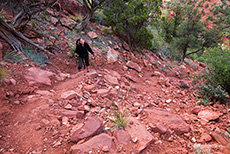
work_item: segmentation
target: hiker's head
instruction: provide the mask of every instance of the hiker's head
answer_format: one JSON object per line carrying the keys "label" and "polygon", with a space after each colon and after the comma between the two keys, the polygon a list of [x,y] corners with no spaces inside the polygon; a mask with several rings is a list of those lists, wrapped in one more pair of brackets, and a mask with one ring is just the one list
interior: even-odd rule
{"label": "hiker's head", "polygon": [[83,45],[85,41],[84,42],[84,38],[83,40],[81,37],[79,42]]}

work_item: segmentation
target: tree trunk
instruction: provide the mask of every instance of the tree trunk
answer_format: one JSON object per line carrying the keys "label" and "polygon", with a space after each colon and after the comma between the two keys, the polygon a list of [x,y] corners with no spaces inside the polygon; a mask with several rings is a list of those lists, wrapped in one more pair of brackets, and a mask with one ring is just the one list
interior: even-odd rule
{"label": "tree trunk", "polygon": [[94,12],[90,12],[92,13],[87,14],[85,18],[76,26],[75,27],[76,31],[77,29],[77,33],[78,33],[85,29],[93,15]]}
{"label": "tree trunk", "polygon": [[42,47],[30,40],[26,37],[20,32],[18,31],[12,26],[6,23],[1,19],[0,20],[0,37],[1,37],[9,43],[15,51],[19,52],[24,53],[22,48],[22,44],[21,43],[18,39],[22,39],[24,41],[28,43],[45,52],[54,55]]}

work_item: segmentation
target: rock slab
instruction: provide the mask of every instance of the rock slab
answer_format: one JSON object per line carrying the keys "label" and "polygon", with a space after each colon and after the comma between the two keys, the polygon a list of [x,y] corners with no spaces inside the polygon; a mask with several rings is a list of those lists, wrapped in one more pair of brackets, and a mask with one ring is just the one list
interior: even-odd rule
{"label": "rock slab", "polygon": [[70,153],[73,154],[78,154],[82,152],[88,152],[92,150],[92,149],[96,149],[100,148],[101,149],[105,149],[105,147],[107,152],[110,151],[111,147],[113,149],[115,146],[114,141],[113,143],[112,137],[104,133],[101,134],[96,136],[87,141],[82,144],[73,145],[70,150]]}
{"label": "rock slab", "polygon": [[77,142],[82,139],[93,136],[101,132],[103,128],[103,124],[101,120],[97,117],[94,117],[90,119],[85,123],[86,124],[79,129],[75,131],[71,137],[70,141],[71,140],[73,142]]}
{"label": "rock slab", "polygon": [[148,119],[147,119],[150,125],[160,124],[166,127],[167,128],[171,129],[175,131],[175,133],[179,134],[188,133],[190,131],[190,127],[189,126],[179,115],[172,113],[168,111],[164,111],[159,109],[146,109],[145,111],[148,115]]}

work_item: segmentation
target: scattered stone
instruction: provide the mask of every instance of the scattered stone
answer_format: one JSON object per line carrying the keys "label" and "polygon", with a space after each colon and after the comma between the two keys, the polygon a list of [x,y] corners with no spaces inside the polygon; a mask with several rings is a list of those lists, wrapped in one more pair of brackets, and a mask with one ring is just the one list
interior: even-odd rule
{"label": "scattered stone", "polygon": [[198,117],[201,119],[208,120],[206,121],[214,120],[218,119],[220,115],[220,114],[214,111],[208,110],[202,110],[204,111],[200,111],[198,114]]}
{"label": "scattered stone", "polygon": [[110,149],[108,145],[104,146],[102,148],[103,153],[104,152],[109,152]]}
{"label": "scattered stone", "polygon": [[130,142],[131,138],[131,137],[126,131],[121,129],[121,130],[116,131],[114,136],[116,137],[116,138],[119,143],[126,144]]}
{"label": "scattered stone", "polygon": [[108,64],[113,63],[117,61],[120,54],[120,53],[112,48],[109,48],[108,52],[107,53],[107,62],[110,63]]}
{"label": "scattered stone", "polygon": [[226,146],[230,143],[230,139],[225,138],[225,137],[214,132],[212,133],[211,134],[212,138],[220,144],[222,144],[222,145]]}
{"label": "scattered stone", "polygon": [[109,75],[111,74],[106,74],[104,77],[106,81],[113,85],[114,86],[119,85],[118,81],[116,77]]}
{"label": "scattered stone", "polygon": [[166,103],[171,103],[171,101],[173,100],[170,99],[166,100]]}
{"label": "scattered stone", "polygon": [[19,105],[20,103],[20,101],[14,101],[14,105],[15,104]]}
{"label": "scattered stone", "polygon": [[58,22],[58,19],[54,17],[49,18],[51,19],[51,23],[55,26]]}
{"label": "scattered stone", "polygon": [[47,125],[51,122],[50,121],[46,119],[42,119],[41,122],[45,125]]}
{"label": "scattered stone", "polygon": [[197,142],[201,143],[205,143],[211,141],[212,139],[212,138],[209,134],[205,133],[202,134],[200,139],[197,139]]}
{"label": "scattered stone", "polygon": [[90,92],[97,86],[93,84],[89,85],[85,85],[84,88],[86,91]]}
{"label": "scattered stone", "polygon": [[153,76],[160,76],[158,77],[163,76],[160,72],[156,71],[154,71],[152,75]]}
{"label": "scattered stone", "polygon": [[58,112],[58,113],[64,116],[66,116],[70,118],[76,117],[79,118],[83,118],[84,116],[84,111],[76,111],[70,110],[60,109],[56,111]]}
{"label": "scattered stone", "polygon": [[75,98],[77,96],[78,96],[76,92],[72,90],[65,92],[61,94],[61,98],[64,99],[69,100]]}
{"label": "scattered stone", "polygon": [[157,109],[146,109],[145,111],[148,115],[149,126],[151,124],[153,125],[157,123],[159,123],[165,126],[166,127],[171,129],[175,131],[175,133],[180,134],[186,133],[190,131],[190,127],[189,126],[179,115],[172,113],[168,111],[165,111]]}
{"label": "scattered stone", "polygon": [[192,113],[198,115],[198,114],[201,110],[201,107],[199,106],[197,106],[192,109]]}
{"label": "scattered stone", "polygon": [[67,104],[64,108],[68,110],[69,110],[73,107],[72,106],[71,104]]}
{"label": "scattered stone", "polygon": [[51,79],[50,81],[49,77],[55,74],[52,72],[46,71],[38,68],[32,67],[28,69],[28,73],[24,76],[25,78],[29,83],[29,85],[32,85],[36,83],[40,83],[45,84],[51,86]]}
{"label": "scattered stone", "polygon": [[97,117],[94,117],[86,121],[85,125],[79,129],[75,131],[71,137],[70,141],[71,140],[73,142],[77,142],[82,139],[93,136],[97,134],[102,131],[103,127],[103,124],[101,120],[96,116]]}
{"label": "scattered stone", "polygon": [[70,29],[73,29],[76,24],[76,22],[72,20],[71,19],[66,17],[67,18],[62,18],[60,19],[61,25],[62,25]]}
{"label": "scattered stone", "polygon": [[104,97],[108,95],[110,90],[111,89],[99,89],[98,88],[97,93],[99,96],[104,96]]}
{"label": "scattered stone", "polygon": [[53,94],[47,90],[38,90],[34,93],[41,95],[45,95],[50,96]]}
{"label": "scattered stone", "polygon": [[150,125],[151,128],[153,132],[163,134],[165,134],[168,130],[166,127],[160,124],[156,125],[158,126],[154,126]]}
{"label": "scattered stone", "polygon": [[91,31],[87,33],[88,36],[93,39],[95,39],[99,36],[93,31]]}
{"label": "scattered stone", "polygon": [[114,49],[115,50],[119,50],[120,48],[117,44],[113,47]]}
{"label": "scattered stone", "polygon": [[9,79],[12,84],[15,85],[17,84],[16,80],[12,78],[10,79]]}
{"label": "scattered stone", "polygon": [[103,133],[99,135],[94,137],[87,141],[81,144],[73,145],[70,150],[71,153],[88,152],[93,149],[103,148],[104,147],[107,152],[111,150],[109,149],[115,149],[115,143],[113,141],[112,137],[104,133]]}
{"label": "scattered stone", "polygon": [[57,75],[56,76],[58,81],[63,81],[69,77],[70,77],[70,74],[61,73]]}
{"label": "scattered stone", "polygon": [[62,118],[62,125],[64,125],[68,124],[68,117],[64,116]]}
{"label": "scattered stone", "polygon": [[138,64],[131,61],[128,61],[126,64],[126,66],[130,68],[135,70],[140,73],[141,71],[141,69],[139,65]]}
{"label": "scattered stone", "polygon": [[137,152],[139,153],[145,149],[153,140],[154,139],[152,135],[147,131],[144,125],[139,122],[136,118],[132,117],[129,120],[130,123],[125,127],[125,131],[129,134],[134,137],[137,137],[138,141],[137,146]]}

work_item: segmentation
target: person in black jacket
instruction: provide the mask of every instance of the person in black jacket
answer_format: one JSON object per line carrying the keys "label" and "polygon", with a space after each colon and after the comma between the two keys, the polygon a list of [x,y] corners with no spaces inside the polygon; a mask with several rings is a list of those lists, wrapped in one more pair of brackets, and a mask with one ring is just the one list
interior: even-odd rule
{"label": "person in black jacket", "polygon": [[75,55],[78,54],[79,56],[78,72],[79,71],[80,71],[82,67],[82,65],[85,61],[85,64],[87,68],[87,72],[89,72],[88,68],[89,64],[89,55],[88,51],[89,52],[94,56],[94,53],[87,42],[86,42],[81,38],[76,41],[76,46]]}

